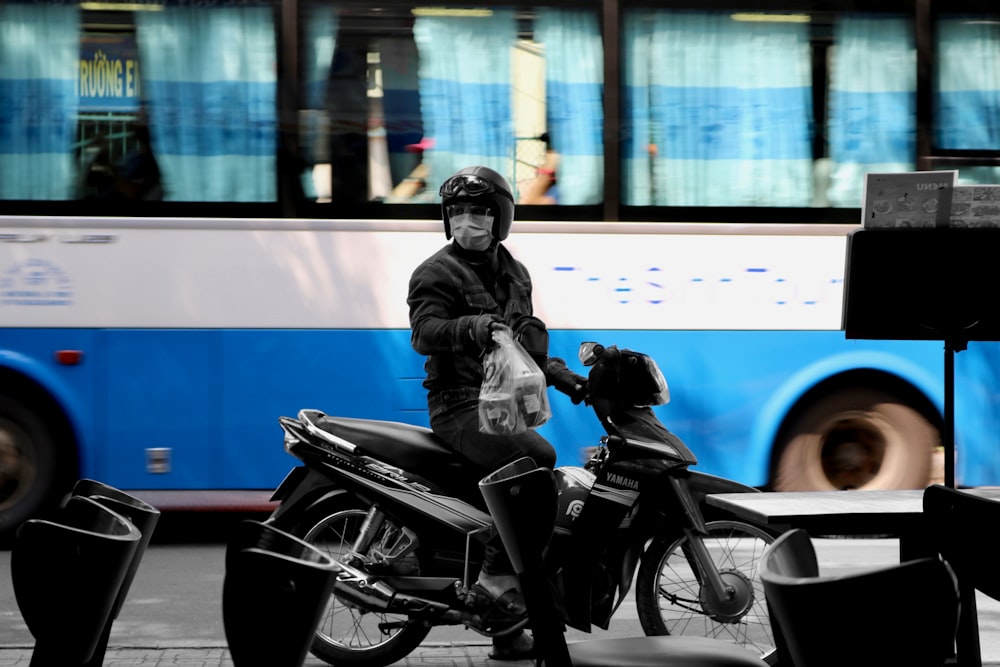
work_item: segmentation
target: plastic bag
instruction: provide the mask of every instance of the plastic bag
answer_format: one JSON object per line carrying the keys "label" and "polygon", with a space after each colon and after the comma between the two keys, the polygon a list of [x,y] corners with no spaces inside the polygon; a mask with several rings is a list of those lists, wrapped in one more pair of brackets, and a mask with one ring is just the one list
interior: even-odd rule
{"label": "plastic bag", "polygon": [[483,361],[484,376],[479,399],[479,420],[481,432],[496,435],[508,435],[521,433],[530,428],[541,426],[552,416],[546,393],[546,380],[543,372],[521,345],[513,338],[510,329],[502,328],[491,332],[495,345],[485,353]]}

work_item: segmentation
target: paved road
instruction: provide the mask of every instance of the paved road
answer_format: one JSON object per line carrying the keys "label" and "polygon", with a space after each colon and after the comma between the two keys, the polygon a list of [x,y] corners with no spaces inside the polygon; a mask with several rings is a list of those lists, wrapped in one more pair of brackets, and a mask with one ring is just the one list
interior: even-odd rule
{"label": "paved road", "polygon": [[[109,645],[118,649],[152,647],[159,649],[226,648],[221,611],[221,592],[224,575],[224,543],[231,522],[211,523],[186,529],[174,519],[162,536],[159,532],[145,554],[125,605],[114,625]],[[823,572],[830,573],[898,560],[898,542],[894,540],[844,540],[816,540]],[[22,620],[14,597],[10,576],[10,551],[0,551],[0,666],[21,664],[4,660],[4,647],[31,647],[34,642]],[[441,628],[433,631],[427,641],[442,658],[453,653],[458,664],[474,664],[485,656],[485,643],[479,634],[459,628]],[[984,661],[1000,663],[1000,603],[980,595],[979,603]],[[596,630],[592,637],[641,635],[633,599],[628,599],[617,613],[608,632]],[[568,640],[587,638],[584,633],[569,631]],[[464,644],[473,644],[473,649],[453,648]],[[422,662],[421,664],[453,664],[449,662]]]}

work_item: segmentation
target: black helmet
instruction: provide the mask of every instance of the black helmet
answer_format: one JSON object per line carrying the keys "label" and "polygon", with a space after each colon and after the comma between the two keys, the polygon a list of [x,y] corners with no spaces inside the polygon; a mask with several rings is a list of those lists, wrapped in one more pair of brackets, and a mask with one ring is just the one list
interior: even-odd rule
{"label": "black helmet", "polygon": [[514,198],[506,179],[497,172],[484,166],[463,167],[444,182],[438,192],[442,199],[442,217],[447,240],[451,238],[451,227],[447,209],[449,205],[459,202],[474,202],[489,206],[494,220],[493,224],[492,235],[495,240],[502,241],[508,237],[512,226],[514,211]]}

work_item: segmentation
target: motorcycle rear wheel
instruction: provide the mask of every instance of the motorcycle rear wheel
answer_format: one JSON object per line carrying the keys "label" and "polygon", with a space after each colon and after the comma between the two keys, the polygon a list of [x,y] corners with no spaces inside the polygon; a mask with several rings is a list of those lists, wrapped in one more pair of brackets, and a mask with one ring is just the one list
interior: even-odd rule
{"label": "motorcycle rear wheel", "polygon": [[[344,603],[333,594],[320,620],[310,651],[317,657],[333,665],[349,664],[364,667],[383,667],[403,659],[409,654],[426,638],[431,628],[418,625],[407,625],[384,631],[379,626],[386,623],[405,623],[407,616],[366,611]],[[367,508],[354,498],[340,497],[309,510],[292,532],[336,560],[344,562],[367,515]],[[420,576],[418,570],[407,572],[413,576]]]}
{"label": "motorcycle rear wheel", "polygon": [[737,598],[732,608],[717,606],[709,599],[689,558],[686,537],[661,537],[654,539],[644,556],[637,576],[636,589],[637,610],[641,626],[647,635],[689,635],[710,637],[725,640],[755,651],[769,664],[776,664],[777,660],[765,597],[758,571],[760,561],[766,546],[775,540],[773,536],[755,526],[735,521],[715,521],[707,523],[709,535],[704,540],[717,569],[723,576],[724,581],[737,589]]}

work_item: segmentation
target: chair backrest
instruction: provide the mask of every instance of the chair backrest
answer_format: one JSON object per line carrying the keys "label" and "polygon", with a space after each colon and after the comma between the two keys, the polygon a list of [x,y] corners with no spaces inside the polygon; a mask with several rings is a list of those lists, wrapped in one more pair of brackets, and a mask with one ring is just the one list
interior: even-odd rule
{"label": "chair backrest", "polygon": [[993,547],[992,527],[1000,525],[1000,502],[941,485],[933,485],[925,489],[923,497],[923,514],[929,538],[934,547],[954,570],[963,586],[968,585],[992,598],[1000,600],[1000,569],[995,566],[996,557]]}
{"label": "chair backrest", "polygon": [[811,539],[803,530],[792,530],[781,535],[765,551],[760,571],[772,621],[776,625],[788,654],[796,667],[821,667],[906,665],[912,667],[942,665],[953,652],[959,611],[959,597],[954,575],[948,565],[938,558],[927,558],[838,575],[821,576]]}
{"label": "chair backrest", "polygon": [[263,665],[302,665],[333,591],[339,567],[333,560],[312,545],[269,524],[248,520],[241,523],[227,545],[222,596],[223,625],[231,659],[236,667]]}

